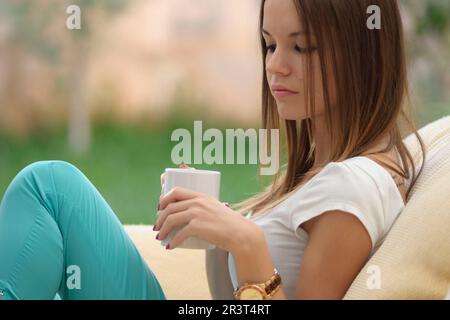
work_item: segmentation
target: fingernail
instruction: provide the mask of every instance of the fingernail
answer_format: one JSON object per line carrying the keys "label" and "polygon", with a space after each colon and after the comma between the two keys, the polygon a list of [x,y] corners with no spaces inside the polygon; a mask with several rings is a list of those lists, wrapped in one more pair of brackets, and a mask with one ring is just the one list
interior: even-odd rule
{"label": "fingernail", "polygon": [[156,239],[159,240],[159,232],[156,236]]}
{"label": "fingernail", "polygon": [[171,249],[170,248],[170,244],[167,244],[166,247],[167,250]]}

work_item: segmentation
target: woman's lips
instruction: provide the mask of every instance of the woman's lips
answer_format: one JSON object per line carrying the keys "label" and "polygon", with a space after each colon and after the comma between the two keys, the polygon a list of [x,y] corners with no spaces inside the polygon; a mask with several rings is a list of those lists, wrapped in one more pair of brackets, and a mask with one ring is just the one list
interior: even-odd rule
{"label": "woman's lips", "polygon": [[297,92],[294,92],[286,90],[274,90],[273,93],[275,97],[280,98],[286,97],[298,94]]}

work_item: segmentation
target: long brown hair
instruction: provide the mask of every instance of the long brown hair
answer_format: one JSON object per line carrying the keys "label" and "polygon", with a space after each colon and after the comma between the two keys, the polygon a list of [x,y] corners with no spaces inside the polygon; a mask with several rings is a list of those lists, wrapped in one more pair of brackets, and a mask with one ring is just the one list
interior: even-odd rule
{"label": "long brown hair", "polygon": [[[321,70],[325,104],[325,118],[329,136],[332,143],[328,162],[339,162],[352,157],[372,154],[366,152],[384,137],[389,136],[389,142],[386,148],[376,152],[387,152],[396,148],[404,167],[399,169],[386,165],[392,170],[411,182],[406,194],[407,198],[423,168],[425,161],[425,146],[411,118],[410,98],[408,91],[406,57],[402,21],[397,0],[293,0],[305,31],[308,47],[311,47],[311,32],[315,35]],[[314,120],[314,88],[312,59],[309,53],[306,58],[305,79],[309,79],[306,83],[305,105],[310,106],[312,117],[302,120],[280,120],[274,99],[270,91],[265,71],[267,50],[260,32],[263,63],[262,100],[262,127],[266,129],[280,129],[282,140],[278,153],[287,152],[286,162],[273,177],[273,182],[262,192],[234,206],[242,214],[251,211],[255,214],[274,207],[322,169],[324,165],[313,168],[315,154],[314,149]],[[419,141],[423,160],[420,171],[416,174],[415,161],[404,144],[401,129],[401,119],[406,121],[408,133],[413,132]],[[381,10],[381,29],[370,30],[367,26],[367,8],[372,5],[378,5]],[[337,112],[331,112],[330,91],[330,78],[335,79]],[[261,0],[259,26],[262,30],[265,0]],[[332,75],[327,74],[328,69],[333,71]]]}

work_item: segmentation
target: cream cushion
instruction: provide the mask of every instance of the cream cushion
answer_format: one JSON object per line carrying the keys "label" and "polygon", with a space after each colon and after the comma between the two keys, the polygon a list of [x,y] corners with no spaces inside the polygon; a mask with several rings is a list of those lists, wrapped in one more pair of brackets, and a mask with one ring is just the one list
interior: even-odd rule
{"label": "cream cushion", "polygon": [[[450,117],[445,117],[430,124],[419,130],[426,146],[427,156],[422,174],[412,190],[405,208],[386,237],[384,242],[363,268],[347,292],[345,299],[443,299],[449,291],[450,283]],[[125,226],[128,233],[158,279],[168,299],[192,299],[196,300],[211,299],[205,271],[205,255],[203,250],[178,249],[167,251],[155,240],[156,232],[152,232],[152,226]],[[420,150],[415,138],[411,134],[405,141],[419,169],[421,163]],[[380,288],[373,289],[370,285],[374,275],[374,265],[379,272]]]}

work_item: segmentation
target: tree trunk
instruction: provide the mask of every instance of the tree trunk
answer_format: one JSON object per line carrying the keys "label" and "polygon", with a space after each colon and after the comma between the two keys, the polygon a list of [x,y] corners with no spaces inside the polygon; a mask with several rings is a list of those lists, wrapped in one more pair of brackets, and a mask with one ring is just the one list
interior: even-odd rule
{"label": "tree trunk", "polygon": [[90,115],[89,108],[87,101],[86,85],[85,84],[87,69],[87,61],[89,54],[87,51],[87,46],[84,39],[78,39],[78,41],[74,40],[73,50],[71,52],[72,60],[69,77],[70,81],[69,96],[68,129],[68,140],[70,150],[79,155],[84,155],[90,150],[91,140]]}

